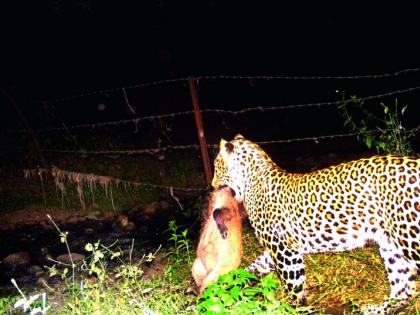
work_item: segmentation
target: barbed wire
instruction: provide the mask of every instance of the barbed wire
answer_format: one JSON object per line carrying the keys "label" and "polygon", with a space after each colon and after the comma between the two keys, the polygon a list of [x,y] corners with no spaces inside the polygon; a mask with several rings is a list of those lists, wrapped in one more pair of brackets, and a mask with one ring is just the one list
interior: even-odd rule
{"label": "barbed wire", "polygon": [[[132,123],[136,125],[142,121],[159,119],[172,118],[179,116],[189,115],[195,113],[192,111],[181,111],[183,112],[178,112],[158,115],[154,115],[134,118],[115,121],[102,122],[96,123],[90,123],[68,126],[69,129],[74,129],[89,128],[94,129],[98,127],[110,126],[114,126]],[[36,131],[38,132],[60,131],[64,129],[61,127],[53,127],[51,128],[47,128]]]}
{"label": "barbed wire", "polygon": [[[278,106],[264,107],[260,106],[252,107],[245,108],[241,110],[212,109],[205,109],[200,111],[203,113],[216,113],[237,115],[242,114],[253,111],[258,111],[263,112],[268,111],[283,110],[287,110],[299,108],[308,108],[315,107],[319,108],[325,106],[329,106],[350,103],[354,101],[352,98],[347,100],[343,100],[326,102],[320,102],[300,104],[285,106]],[[359,101],[365,101],[382,98],[399,94],[413,91],[420,90],[420,86],[415,87],[393,91],[386,93],[371,96],[356,98]]]}
{"label": "barbed wire", "polygon": [[[133,154],[154,153],[158,153],[169,150],[199,149],[201,147],[197,144],[193,144],[191,145],[181,145],[177,146],[173,145],[165,147],[160,148],[156,148],[137,150],[98,150],[94,151],[76,150],[43,150],[44,152],[63,153],[72,153],[85,154],[102,155],[100,154],[108,155],[112,155],[125,154],[129,155]],[[359,133],[348,133],[344,134],[338,134],[322,136],[314,137],[308,137],[288,139],[273,140],[261,141],[256,141],[257,144],[266,145],[278,143],[287,143],[309,141],[320,142],[318,141],[324,140],[354,136],[355,136]],[[207,148],[218,148],[218,144],[207,144]]]}
{"label": "barbed wire", "polygon": [[[130,85],[122,87],[112,88],[92,91],[70,96],[49,100],[48,102],[52,103],[56,103],[68,101],[84,97],[110,93],[117,92],[130,89],[141,88],[156,86],[172,83],[188,81],[187,77],[184,78],[176,78],[157,81],[153,81],[137,84]],[[37,102],[45,102],[45,100],[38,100]]]}
{"label": "barbed wire", "polygon": [[177,150],[194,149],[198,149],[201,147],[197,144],[193,144],[189,145],[169,145],[164,147],[158,148],[154,148],[134,150],[94,150],[90,151],[80,150],[57,150],[47,149],[43,150],[44,152],[63,153],[72,153],[89,154],[98,155],[102,154],[107,155],[114,155],[125,154],[129,155],[134,154],[143,154],[145,153],[150,154],[154,154],[164,152],[170,150]]}
{"label": "barbed wire", "polygon": [[[416,68],[410,68],[391,73],[375,74],[359,75],[339,76],[327,75],[323,76],[319,75],[315,76],[252,76],[230,75],[201,75],[194,77],[197,80],[215,80],[222,79],[257,80],[348,80],[371,79],[378,79],[394,77],[410,73],[414,73],[420,71],[420,67]],[[68,101],[88,96],[92,96],[100,94],[105,94],[130,89],[150,87],[179,82],[186,82],[189,77],[179,77],[181,78],[176,78],[154,81],[114,88],[92,91],[70,96],[54,99],[48,101],[56,103]],[[46,100],[39,100],[35,102],[43,102]]]}
{"label": "barbed wire", "polygon": [[[104,155],[119,155],[124,154],[128,155],[137,154],[154,154],[172,150],[200,149],[200,144],[191,144],[189,145],[169,145],[164,147],[158,148],[153,148],[134,150],[94,150],[90,151],[86,150],[57,150],[47,149],[43,150],[44,152],[59,153],[76,153],[81,154]],[[323,140],[329,140],[337,138],[351,137],[360,135],[361,133],[353,132],[351,133],[335,134],[322,136],[308,137],[295,138],[287,139],[269,140],[263,141],[256,141],[254,142],[260,145],[265,145],[285,143],[301,142],[308,141],[312,141],[316,143]],[[405,133],[414,134],[420,131],[420,125],[416,127],[405,131]],[[218,144],[207,144],[207,148],[218,149]]]}
{"label": "barbed wire", "polygon": [[[284,106],[274,106],[266,107],[260,106],[250,107],[239,110],[215,109],[205,109],[201,110],[201,113],[213,113],[237,115],[244,114],[248,112],[257,111],[262,112],[280,110],[287,110],[299,108],[305,108],[329,106],[353,102],[353,99],[344,100],[325,102],[320,102],[299,104]],[[191,115],[195,112],[193,111],[183,111],[179,112],[147,116],[121,120],[96,123],[89,123],[70,126],[67,126],[67,129],[76,129],[89,128],[93,129],[99,127],[123,125],[124,124],[132,123],[136,125],[142,121],[149,120],[172,118],[180,116]],[[382,98],[399,94],[420,90],[420,86],[397,90],[381,94],[357,98],[356,99],[360,101],[365,101]],[[37,132],[59,131],[65,129],[62,127],[52,127],[39,130]]]}
{"label": "barbed wire", "polygon": [[322,75],[314,76],[251,76],[229,75],[206,75],[198,76],[195,78],[201,80],[204,79],[212,80],[223,79],[235,79],[258,80],[314,80],[343,80],[366,79],[376,79],[393,77],[412,72],[416,72],[420,71],[420,67],[416,68],[406,69],[391,73],[377,74],[360,75],[342,76],[334,76],[330,75],[320,76]]}

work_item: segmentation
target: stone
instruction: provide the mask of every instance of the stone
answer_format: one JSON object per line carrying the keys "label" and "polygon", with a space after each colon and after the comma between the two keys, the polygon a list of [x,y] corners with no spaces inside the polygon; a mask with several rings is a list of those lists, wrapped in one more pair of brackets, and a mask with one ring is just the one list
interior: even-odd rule
{"label": "stone", "polygon": [[87,228],[84,230],[85,234],[91,235],[89,234],[95,234],[95,230],[91,228]]}
{"label": "stone", "polygon": [[149,230],[147,226],[146,225],[142,225],[138,228],[138,232],[141,234],[145,234],[148,233]]}
{"label": "stone", "polygon": [[18,252],[10,254],[2,260],[4,264],[15,265],[25,264],[29,263],[30,258],[29,253],[25,251],[20,251],[22,252]]}
{"label": "stone", "polygon": [[48,286],[48,283],[46,279],[42,277],[41,277],[36,281],[36,285],[41,286]]}
{"label": "stone", "polygon": [[159,206],[157,201],[150,203],[144,206],[143,210],[141,214],[141,215],[148,216],[153,216],[156,212],[158,206]]}
{"label": "stone", "polygon": [[35,275],[37,278],[38,278],[45,274],[45,272],[41,270],[41,271],[36,272]]}
{"label": "stone", "polygon": [[79,222],[79,217],[74,215],[72,216],[71,216],[67,219],[65,223],[70,224],[74,224]]}
{"label": "stone", "polygon": [[170,209],[171,205],[170,203],[164,200],[161,200],[160,203],[160,210],[166,210]]}
{"label": "stone", "polygon": [[135,229],[136,226],[135,225],[132,221],[129,220],[128,216],[124,214],[120,214],[117,219],[118,227],[123,230],[127,231],[131,231]]}
{"label": "stone", "polygon": [[40,266],[36,265],[31,265],[28,270],[29,273],[32,274],[36,274],[41,271],[43,272],[43,270]]}
{"label": "stone", "polygon": [[85,257],[83,254],[75,253],[72,253],[68,254],[64,254],[60,255],[55,259],[58,261],[65,264],[70,264],[71,266],[72,260],[75,264],[82,261],[86,258]]}

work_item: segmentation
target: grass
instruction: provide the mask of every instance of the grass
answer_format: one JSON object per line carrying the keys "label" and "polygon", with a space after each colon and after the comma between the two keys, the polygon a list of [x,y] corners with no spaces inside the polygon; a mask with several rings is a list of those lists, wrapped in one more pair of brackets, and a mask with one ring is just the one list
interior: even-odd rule
{"label": "grass", "polygon": [[[199,300],[193,295],[185,292],[192,283],[190,272],[191,265],[184,246],[174,255],[164,255],[174,250],[172,246],[157,255],[166,267],[162,273],[152,278],[144,276],[151,260],[160,260],[152,255],[145,258],[141,261],[126,263],[121,259],[121,265],[116,269],[107,268],[105,263],[101,266],[104,277],[97,277],[90,267],[76,277],[74,281],[68,276],[65,285],[51,290],[47,289],[48,300],[52,314],[192,314]],[[389,287],[386,279],[386,275],[376,247],[369,247],[364,249],[334,254],[307,255],[305,259],[307,266],[307,285],[309,305],[317,309],[317,314],[352,314],[352,309],[357,312],[357,307],[367,303],[380,303],[387,296]],[[254,237],[252,230],[245,226],[244,231],[244,257],[241,267],[247,266],[258,254],[261,250]],[[281,287],[277,289],[275,299],[283,305],[293,305],[291,298]],[[0,303],[3,307],[3,314],[16,314],[7,310],[18,298],[13,296],[0,298]],[[420,314],[420,302],[417,298],[402,314]],[[111,251],[104,251],[103,262],[111,257]],[[118,254],[115,258],[124,258]]]}
{"label": "grass", "polygon": [[[48,303],[51,308],[51,314],[149,314],[192,314],[199,300],[193,295],[185,292],[192,283],[191,262],[194,258],[194,246],[198,237],[182,231],[172,230],[172,235],[177,234],[176,240],[168,235],[168,247],[160,251],[154,261],[162,260],[163,272],[154,277],[146,276],[149,265],[154,263],[146,261],[126,262],[122,256],[113,259],[121,259],[118,269],[111,269],[106,262],[112,255],[108,252],[103,256],[104,264],[100,265],[101,278],[89,267],[79,272],[75,278],[68,277],[63,286],[52,288],[41,288],[47,293]],[[384,268],[376,247],[373,246],[344,253],[309,255],[305,256],[307,281],[308,303],[318,310],[317,314],[350,314],[360,306],[369,303],[381,303],[388,295],[389,287]],[[200,160],[192,159],[187,153],[167,153],[164,162],[150,156],[126,158],[116,166],[113,159],[82,157],[75,161],[65,160],[55,164],[60,168],[109,175],[126,179],[172,186],[202,186],[204,181]],[[0,193],[8,198],[0,198],[2,209],[14,210],[32,206],[43,208],[57,207],[62,208],[61,196],[51,179],[44,181],[44,191],[39,181],[26,181],[22,178],[8,178],[4,184]],[[113,191],[114,206],[118,210],[131,206],[136,203],[156,201],[162,192],[156,189],[115,187]],[[255,238],[252,230],[245,224],[244,229],[244,257],[241,267],[245,267],[255,259],[262,250]],[[112,209],[112,203],[109,197],[101,187],[95,187],[93,196],[87,189],[85,194],[87,207],[94,208]],[[80,208],[79,198],[74,185],[67,185],[64,209]],[[17,314],[11,307],[21,296],[0,297],[0,314]],[[276,300],[282,305],[293,305],[293,301],[280,285],[276,292]],[[420,314],[420,302],[418,298],[401,314]]]}
{"label": "grass", "polygon": [[[131,156],[120,158],[117,165],[113,159],[108,157],[97,158],[88,156],[69,159],[52,160],[53,165],[66,170],[102,175],[145,183],[150,183],[170,187],[205,187],[201,161],[197,158],[191,158],[191,152],[168,152],[165,156],[165,160],[161,161],[150,155]],[[76,185],[69,183],[65,185],[64,194],[58,189],[51,177],[44,178],[42,183],[38,177],[27,180],[23,178],[23,173],[20,169],[9,172],[9,176],[1,176],[0,203],[1,210],[0,217],[3,213],[29,207],[68,209],[77,209],[81,207]],[[133,186],[111,185],[112,193],[112,199],[109,191],[98,185],[91,190],[85,186],[83,192],[87,208],[116,209],[125,209],[137,203],[148,203],[158,200],[162,194],[168,195],[165,190],[144,186]]]}

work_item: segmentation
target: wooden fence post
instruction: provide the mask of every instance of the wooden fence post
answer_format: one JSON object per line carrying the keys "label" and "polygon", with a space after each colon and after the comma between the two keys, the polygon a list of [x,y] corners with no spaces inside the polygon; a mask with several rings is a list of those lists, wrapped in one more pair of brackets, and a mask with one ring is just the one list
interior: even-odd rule
{"label": "wooden fence post", "polygon": [[199,104],[198,96],[194,77],[189,75],[188,82],[194,110],[194,115],[198,134],[204,167],[206,179],[207,184],[210,185],[212,180],[212,174],[210,164],[207,147],[205,136]]}

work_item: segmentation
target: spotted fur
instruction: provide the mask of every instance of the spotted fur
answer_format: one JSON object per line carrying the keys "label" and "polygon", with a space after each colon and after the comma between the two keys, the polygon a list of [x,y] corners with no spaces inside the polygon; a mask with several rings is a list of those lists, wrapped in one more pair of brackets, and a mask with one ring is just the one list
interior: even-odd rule
{"label": "spotted fur", "polygon": [[243,203],[258,240],[264,248],[264,253],[247,269],[259,275],[275,270],[284,281],[289,289],[296,293],[300,299],[304,301],[304,254],[350,250],[364,245],[369,242],[377,243],[387,271],[391,289],[389,300],[378,306],[365,306],[364,314],[391,314],[406,305],[408,300],[415,294],[415,278],[420,268],[420,158],[393,156],[375,156],[337,165],[309,173],[301,174],[289,173],[277,166],[265,152],[256,144],[239,135],[229,142],[221,140],[219,153],[214,161],[215,172],[212,184],[215,188],[221,185],[227,185],[235,190],[237,200]]}

